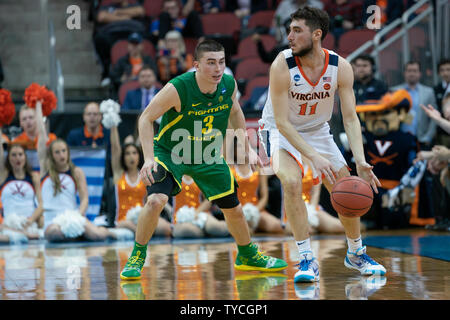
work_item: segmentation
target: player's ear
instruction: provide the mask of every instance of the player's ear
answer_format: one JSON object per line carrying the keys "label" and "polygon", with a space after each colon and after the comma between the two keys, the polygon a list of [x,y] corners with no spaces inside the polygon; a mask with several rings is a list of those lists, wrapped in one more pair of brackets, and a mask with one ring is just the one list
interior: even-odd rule
{"label": "player's ear", "polygon": [[197,70],[198,70],[199,62],[200,61],[194,60],[193,63],[193,67]]}
{"label": "player's ear", "polygon": [[321,40],[322,34],[322,30],[320,29],[316,29],[313,33],[313,39],[316,40]]}

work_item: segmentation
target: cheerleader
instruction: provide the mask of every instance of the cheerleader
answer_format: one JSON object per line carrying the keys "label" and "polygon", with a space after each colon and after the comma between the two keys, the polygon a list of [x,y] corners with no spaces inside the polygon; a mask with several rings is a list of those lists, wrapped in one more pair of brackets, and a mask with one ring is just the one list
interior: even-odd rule
{"label": "cheerleader", "polygon": [[[42,105],[39,100],[36,104],[36,116],[39,133],[38,146],[38,154],[40,169],[41,186],[42,200],[44,212],[44,235],[47,240],[54,242],[86,239],[92,241],[102,241],[109,237],[115,238],[115,235],[111,233],[104,227],[98,227],[85,218],[85,216],[88,205],[88,195],[86,178],[81,168],[75,166],[72,162],[70,156],[70,151],[66,142],[60,138],[53,140],[47,148],[46,145],[48,139],[42,116]],[[77,191],[80,199],[80,206],[77,205]]]}
{"label": "cheerleader", "polygon": [[22,242],[33,239],[38,239],[40,231],[38,226],[42,227],[42,201],[39,184],[39,176],[37,172],[32,172],[27,160],[26,153],[24,147],[18,144],[13,144],[9,145],[6,159],[3,162],[4,154],[4,150],[2,141],[0,141],[0,196],[3,212],[4,221],[3,222],[3,240],[7,240],[8,236],[11,242],[15,242],[19,240]]}

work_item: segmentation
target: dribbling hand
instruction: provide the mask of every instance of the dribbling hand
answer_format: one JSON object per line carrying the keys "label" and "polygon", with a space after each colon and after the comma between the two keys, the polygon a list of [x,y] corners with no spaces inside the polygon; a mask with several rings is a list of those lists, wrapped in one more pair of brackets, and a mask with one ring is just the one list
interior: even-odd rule
{"label": "dribbling hand", "polygon": [[150,160],[146,160],[140,171],[140,176],[141,180],[144,184],[149,186],[155,183],[153,176],[153,173],[157,171],[157,167],[158,163],[153,159],[148,159]]}
{"label": "dribbling hand", "polygon": [[381,183],[375,175],[372,170],[374,166],[372,166],[366,162],[361,162],[363,163],[358,163],[356,166],[358,176],[368,182],[372,187],[374,191],[374,192],[378,194],[378,190],[376,186],[381,187]]}

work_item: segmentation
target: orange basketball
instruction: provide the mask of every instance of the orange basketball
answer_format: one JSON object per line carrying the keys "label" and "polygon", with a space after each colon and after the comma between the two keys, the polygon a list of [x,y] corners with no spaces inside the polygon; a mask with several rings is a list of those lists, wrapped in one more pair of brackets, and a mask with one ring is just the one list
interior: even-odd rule
{"label": "orange basketball", "polygon": [[367,213],[371,207],[373,202],[373,193],[370,184],[364,180],[356,176],[340,178],[335,184],[331,192],[331,202],[334,209],[340,214],[346,217],[359,217]]}

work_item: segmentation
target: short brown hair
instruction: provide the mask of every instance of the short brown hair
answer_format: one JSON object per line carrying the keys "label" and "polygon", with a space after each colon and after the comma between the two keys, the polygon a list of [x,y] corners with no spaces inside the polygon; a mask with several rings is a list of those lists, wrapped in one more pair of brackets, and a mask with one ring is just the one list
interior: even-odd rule
{"label": "short brown hair", "polygon": [[291,19],[294,20],[301,20],[299,19],[305,20],[305,24],[310,28],[311,32],[317,29],[322,29],[322,34],[321,39],[323,41],[329,30],[329,17],[326,11],[316,8],[306,6],[300,9],[291,14]]}
{"label": "short brown hair", "polygon": [[199,61],[202,56],[204,52],[218,52],[223,51],[225,52],[223,45],[216,41],[211,39],[207,39],[197,44],[197,45],[194,52],[194,59],[195,61]]}

